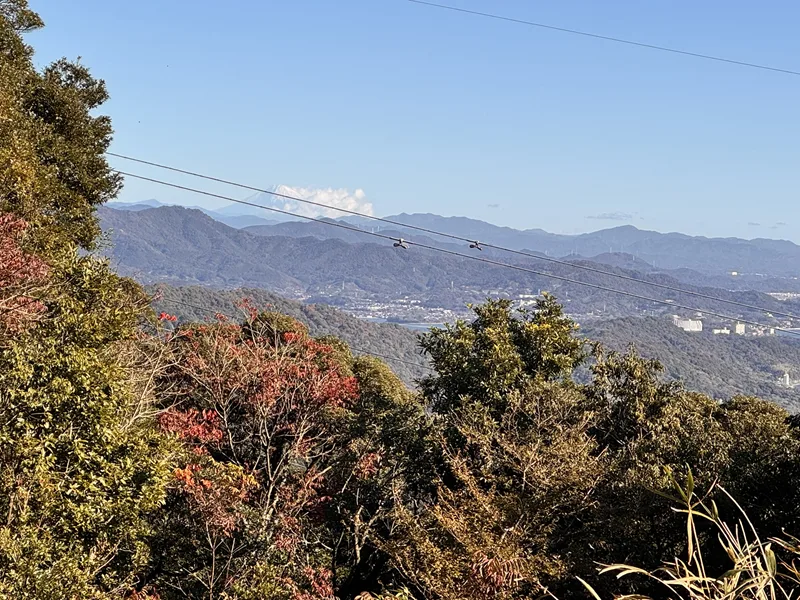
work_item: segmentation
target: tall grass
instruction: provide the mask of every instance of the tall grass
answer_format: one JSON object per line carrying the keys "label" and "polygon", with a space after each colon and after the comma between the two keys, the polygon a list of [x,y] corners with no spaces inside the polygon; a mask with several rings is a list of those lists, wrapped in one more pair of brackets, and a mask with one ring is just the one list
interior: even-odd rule
{"label": "tall grass", "polygon": [[[600,572],[616,574],[617,578],[639,575],[654,580],[665,589],[667,598],[698,600],[787,600],[800,597],[800,574],[796,560],[800,555],[800,539],[792,536],[762,540],[741,505],[721,486],[715,485],[702,497],[696,495],[693,477],[690,471],[684,487],[672,476],[672,482],[677,495],[661,494],[675,503],[674,511],[686,515],[687,560],[677,558],[652,572],[633,566],[618,564],[604,566]],[[731,561],[731,568],[720,575],[713,575],[707,571],[703,545],[698,529],[699,521],[709,521],[717,532],[717,540]],[[717,505],[710,497],[715,489],[727,497],[739,512],[739,517],[732,526],[720,518]],[[617,596],[617,600],[653,600],[650,596],[638,594]],[[580,579],[596,600],[602,600],[597,592],[587,583]],[[773,548],[783,549],[786,558],[779,559]]]}

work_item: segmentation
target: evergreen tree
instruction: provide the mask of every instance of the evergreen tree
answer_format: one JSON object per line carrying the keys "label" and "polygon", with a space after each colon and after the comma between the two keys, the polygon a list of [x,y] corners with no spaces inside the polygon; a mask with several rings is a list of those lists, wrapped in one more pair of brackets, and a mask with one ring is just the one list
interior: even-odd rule
{"label": "evergreen tree", "polygon": [[167,453],[160,450],[162,440],[140,409],[143,401],[131,386],[132,371],[125,362],[148,302],[138,286],[114,275],[105,263],[80,251],[95,247],[100,233],[94,213],[96,206],[115,195],[121,185],[103,157],[112,136],[109,118],[91,115],[107,98],[105,86],[82,65],[62,60],[38,72],[32,64],[32,52],[20,35],[42,25],[24,0],[5,0],[0,3],[0,219],[1,260],[0,326],[0,513],[0,597],[48,599],[117,598],[134,585],[137,571],[148,561],[147,515],[163,501],[168,471]]}

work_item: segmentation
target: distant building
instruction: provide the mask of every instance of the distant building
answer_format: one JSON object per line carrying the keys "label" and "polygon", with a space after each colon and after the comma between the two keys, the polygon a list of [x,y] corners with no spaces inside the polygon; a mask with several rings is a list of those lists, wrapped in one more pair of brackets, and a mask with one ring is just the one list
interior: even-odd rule
{"label": "distant building", "polygon": [[767,294],[781,301],[792,300],[800,298],[800,293],[794,292],[776,292],[778,293],[773,292]]}
{"label": "distant building", "polygon": [[684,318],[674,315],[672,321],[675,326],[680,328],[687,332],[700,332],[703,330],[703,326],[702,321],[692,319]]}
{"label": "distant building", "polygon": [[729,328],[725,327],[723,328],[717,328],[712,330],[713,334],[716,335],[729,335],[731,334],[731,330]]}
{"label": "distant building", "polygon": [[734,333],[737,335],[745,335],[746,330],[745,325],[746,324],[742,323],[737,322],[734,327]]}

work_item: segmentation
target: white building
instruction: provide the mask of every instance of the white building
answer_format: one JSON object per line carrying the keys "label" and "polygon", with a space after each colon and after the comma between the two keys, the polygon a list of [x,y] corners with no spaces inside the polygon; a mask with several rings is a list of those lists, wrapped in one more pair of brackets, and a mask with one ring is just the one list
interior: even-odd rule
{"label": "white building", "polygon": [[734,333],[737,335],[745,335],[745,325],[746,324],[737,322],[735,325],[734,329]]}
{"label": "white building", "polygon": [[702,321],[692,319],[684,318],[674,315],[672,321],[674,325],[682,329],[687,332],[700,332],[703,330],[703,326]]}
{"label": "white building", "polygon": [[712,331],[714,335],[729,335],[731,334],[731,330],[729,328],[725,327],[724,328],[720,328],[714,329]]}
{"label": "white building", "polygon": [[792,380],[788,372],[785,372],[783,377],[779,378],[779,385],[792,389],[796,388],[800,385],[800,381]]}

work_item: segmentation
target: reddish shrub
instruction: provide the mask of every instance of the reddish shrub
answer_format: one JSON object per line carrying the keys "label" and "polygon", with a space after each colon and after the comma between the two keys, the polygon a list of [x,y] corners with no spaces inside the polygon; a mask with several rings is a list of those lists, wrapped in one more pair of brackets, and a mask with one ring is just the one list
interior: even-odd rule
{"label": "reddish shrub", "polygon": [[9,213],[2,213],[0,217],[0,332],[16,333],[35,320],[45,311],[45,306],[32,295],[45,284],[49,270],[48,266],[40,259],[24,250],[21,245],[27,225],[24,221]]}
{"label": "reddish shrub", "polygon": [[159,422],[163,431],[176,434],[182,439],[191,442],[197,443],[202,445],[219,443],[223,436],[219,415],[214,410],[198,410],[193,408],[186,411],[181,411],[170,409],[160,415]]}

